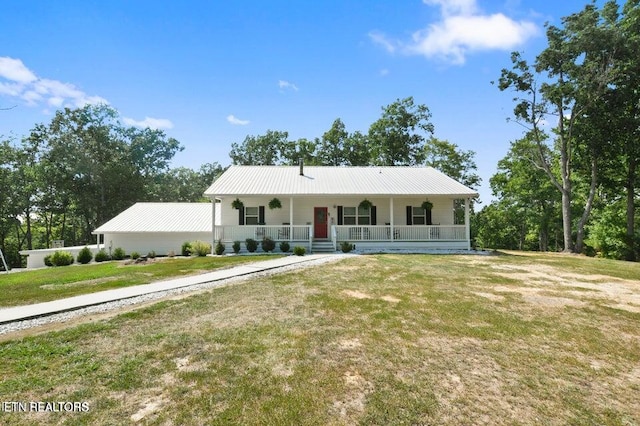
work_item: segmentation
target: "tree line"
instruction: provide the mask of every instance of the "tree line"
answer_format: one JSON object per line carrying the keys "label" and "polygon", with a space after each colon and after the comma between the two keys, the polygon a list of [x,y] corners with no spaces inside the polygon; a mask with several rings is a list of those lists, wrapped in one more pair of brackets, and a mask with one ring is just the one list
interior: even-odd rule
{"label": "tree line", "polygon": [[170,168],[170,160],[183,148],[177,140],[167,137],[164,131],[123,126],[119,121],[117,111],[106,105],[88,106],[82,108],[58,110],[50,123],[36,125],[27,136],[18,141],[10,139],[0,141],[0,247],[12,266],[21,266],[20,250],[52,247],[52,240],[64,240],[67,246],[95,243],[95,237],[90,234],[94,229],[138,201],[200,201],[204,191],[222,169],[218,163],[206,163],[197,170],[182,167]]}
{"label": "tree line", "polygon": [[600,9],[593,3],[587,5],[580,11],[562,19],[560,26],[546,25],[547,46],[530,65],[517,51],[511,55],[512,66],[503,70],[497,85],[500,90],[514,92],[514,119],[524,127],[523,137],[513,142],[507,155],[498,163],[498,172],[490,181],[493,193],[497,200],[482,210],[475,219],[479,244],[491,247],[548,250],[593,254],[635,261],[639,257],[640,237],[637,231],[637,220],[640,146],[640,0],[629,0],[621,7],[614,1],[608,1]]}
{"label": "tree line", "polygon": [[[22,265],[18,251],[51,247],[52,240],[64,240],[66,246],[94,243],[93,230],[137,202],[203,202],[203,191],[226,169],[217,162],[203,164],[198,170],[182,167],[170,168],[174,155],[184,149],[179,142],[162,131],[123,126],[116,110],[106,105],[89,105],[82,108],[59,110],[48,124],[38,124],[20,141],[0,140],[0,246],[13,267]],[[409,97],[395,102],[383,108],[381,118],[372,124],[368,133],[348,132],[339,117],[322,136],[311,139],[289,140],[287,132],[269,130],[263,135],[247,136],[242,143],[232,143],[230,154],[232,164],[269,165],[297,164],[300,159],[311,165],[410,165],[427,164],[444,169],[455,178],[474,188],[479,182],[473,152],[460,150],[455,144],[434,138],[429,109],[424,105],[418,105]]]}

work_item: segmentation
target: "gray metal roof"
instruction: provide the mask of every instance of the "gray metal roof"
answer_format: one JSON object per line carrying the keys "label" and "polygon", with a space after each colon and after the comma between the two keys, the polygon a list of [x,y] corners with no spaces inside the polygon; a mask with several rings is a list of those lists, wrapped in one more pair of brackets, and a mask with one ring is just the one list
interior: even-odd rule
{"label": "gray metal roof", "polygon": [[266,195],[382,195],[386,196],[441,195],[459,196],[463,198],[477,196],[478,193],[431,167],[403,167],[399,166],[373,167],[354,167],[304,166],[304,176],[299,175],[299,166],[232,166],[205,191],[205,196]]}
{"label": "gray metal roof", "polygon": [[212,208],[211,203],[137,203],[93,231],[93,234],[118,233],[175,232],[212,232]]}

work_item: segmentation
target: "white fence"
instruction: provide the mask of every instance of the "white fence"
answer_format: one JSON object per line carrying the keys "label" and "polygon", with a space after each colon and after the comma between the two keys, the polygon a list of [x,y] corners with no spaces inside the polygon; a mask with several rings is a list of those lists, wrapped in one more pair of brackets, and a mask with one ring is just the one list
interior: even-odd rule
{"label": "white fence", "polygon": [[311,239],[313,235],[312,225],[239,225],[237,226],[222,226],[214,228],[216,229],[215,241],[220,240],[228,242],[237,241],[244,241],[249,238],[260,241],[267,236],[275,241],[306,241]]}
{"label": "white fence", "polygon": [[335,227],[335,237],[337,241],[428,241],[462,241],[466,240],[466,227],[463,225],[424,225],[402,226],[393,226],[393,235],[391,225],[373,226],[340,225]]}

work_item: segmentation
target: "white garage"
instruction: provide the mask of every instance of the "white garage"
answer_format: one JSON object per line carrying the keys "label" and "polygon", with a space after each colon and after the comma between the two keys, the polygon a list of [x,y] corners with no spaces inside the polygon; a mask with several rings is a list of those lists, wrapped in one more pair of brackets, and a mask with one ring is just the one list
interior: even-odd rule
{"label": "white garage", "polygon": [[93,232],[107,251],[120,247],[128,254],[134,251],[144,255],[152,251],[161,256],[173,253],[179,255],[183,243],[198,240],[210,242],[212,233],[212,208],[211,203],[137,203],[93,231]]}

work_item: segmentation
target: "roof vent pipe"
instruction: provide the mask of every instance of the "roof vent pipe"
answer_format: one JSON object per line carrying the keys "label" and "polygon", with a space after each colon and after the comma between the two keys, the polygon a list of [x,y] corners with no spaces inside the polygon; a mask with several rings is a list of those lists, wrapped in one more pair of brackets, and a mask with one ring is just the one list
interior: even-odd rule
{"label": "roof vent pipe", "polygon": [[300,159],[299,162],[299,172],[300,176],[304,176],[304,172],[303,170],[304,164],[303,159]]}

